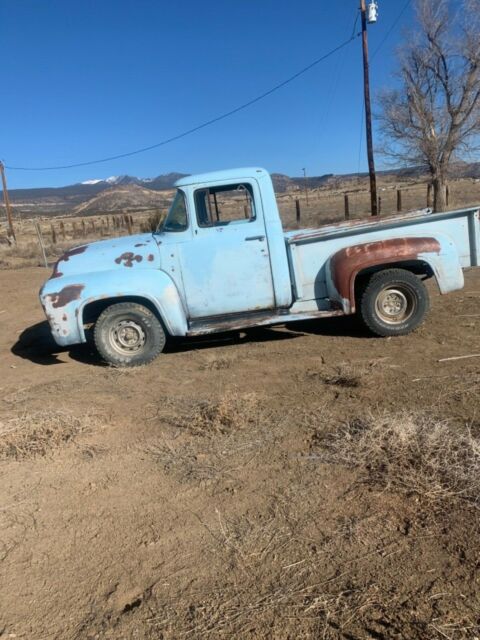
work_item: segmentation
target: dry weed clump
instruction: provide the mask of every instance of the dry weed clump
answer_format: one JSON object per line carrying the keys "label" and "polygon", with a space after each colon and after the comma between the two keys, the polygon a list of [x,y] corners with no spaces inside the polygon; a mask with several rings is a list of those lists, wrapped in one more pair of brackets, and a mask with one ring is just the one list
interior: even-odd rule
{"label": "dry weed clump", "polygon": [[149,447],[149,451],[168,473],[172,473],[182,482],[198,481],[203,483],[222,482],[236,485],[240,482],[236,469],[247,466],[260,455],[267,443],[274,439],[272,428],[272,415],[264,409],[255,393],[241,394],[234,391],[228,391],[216,399],[206,399],[165,398],[160,404],[155,415],[151,417],[176,429],[173,433],[163,433],[158,442]]}
{"label": "dry weed clump", "polygon": [[324,450],[327,461],[361,469],[367,475],[367,480],[387,489],[416,494],[429,499],[461,498],[476,503],[480,501],[480,440],[474,436],[469,428],[460,428],[426,415],[410,412],[395,414],[386,413],[378,416],[371,415],[364,419],[350,421],[334,432],[318,434],[318,442]]}
{"label": "dry weed clump", "polygon": [[259,397],[254,393],[241,394],[231,390],[226,392],[217,399],[166,399],[160,403],[155,417],[162,419],[173,426],[181,428],[195,435],[206,435],[225,434],[258,424],[261,413]]}
{"label": "dry weed clump", "polygon": [[347,388],[360,388],[368,379],[367,375],[369,371],[366,367],[342,364],[333,369],[322,369],[318,370],[314,369],[308,370],[305,374],[306,379],[318,380],[324,384],[332,386]]}
{"label": "dry weed clump", "polygon": [[48,452],[72,441],[80,434],[90,430],[95,421],[89,414],[80,416],[74,415],[66,411],[53,411],[45,410],[25,413],[0,424],[0,459],[22,459],[40,456],[45,456]]}

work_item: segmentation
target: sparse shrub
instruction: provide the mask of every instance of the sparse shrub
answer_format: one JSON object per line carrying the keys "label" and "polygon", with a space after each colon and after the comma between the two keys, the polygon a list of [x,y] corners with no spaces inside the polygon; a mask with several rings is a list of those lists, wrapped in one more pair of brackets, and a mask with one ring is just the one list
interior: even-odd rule
{"label": "sparse shrub", "polygon": [[257,424],[260,418],[259,399],[255,393],[241,394],[234,391],[227,391],[217,399],[200,400],[166,399],[160,403],[156,416],[174,426],[187,430],[196,435],[223,434]]}
{"label": "sparse shrub", "polygon": [[165,213],[159,210],[157,210],[148,216],[146,220],[141,224],[142,231],[147,232],[155,232],[160,224],[165,219]]}
{"label": "sparse shrub", "polygon": [[77,416],[65,411],[50,411],[46,410],[26,413],[11,419],[4,423],[0,423],[0,459],[21,459],[39,456],[45,456],[48,452],[74,440],[76,436],[90,429],[94,423],[94,419],[88,415]]}
{"label": "sparse shrub", "polygon": [[350,421],[334,432],[317,434],[317,442],[323,450],[327,461],[361,469],[366,480],[385,488],[407,493],[414,493],[430,499],[440,499],[456,497],[475,502],[480,501],[480,440],[474,436],[468,427],[458,428],[445,421],[417,413],[405,412],[396,414],[371,415],[364,419]]}
{"label": "sparse shrub", "polygon": [[228,357],[222,356],[217,356],[209,356],[200,366],[200,370],[224,370],[230,368],[233,362],[233,359]]}

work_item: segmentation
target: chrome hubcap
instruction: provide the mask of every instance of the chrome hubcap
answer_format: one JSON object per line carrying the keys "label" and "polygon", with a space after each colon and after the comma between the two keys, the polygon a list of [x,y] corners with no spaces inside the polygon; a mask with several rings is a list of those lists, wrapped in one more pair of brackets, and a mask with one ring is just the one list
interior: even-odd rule
{"label": "chrome hubcap", "polygon": [[378,314],[383,321],[390,324],[396,324],[404,322],[412,316],[416,308],[416,303],[415,298],[408,289],[397,288],[386,288],[377,295],[376,308]]}
{"label": "chrome hubcap", "polygon": [[137,352],[144,347],[146,340],[146,336],[142,326],[131,320],[121,320],[110,330],[110,343],[114,349],[123,354],[127,353],[130,354]]}

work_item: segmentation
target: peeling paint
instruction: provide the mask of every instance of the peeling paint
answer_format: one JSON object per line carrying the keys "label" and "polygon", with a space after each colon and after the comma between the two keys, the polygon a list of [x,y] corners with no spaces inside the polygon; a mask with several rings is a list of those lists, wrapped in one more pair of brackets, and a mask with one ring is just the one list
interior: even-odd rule
{"label": "peeling paint", "polygon": [[58,292],[50,293],[47,297],[51,302],[53,308],[58,308],[66,306],[69,303],[80,298],[81,293],[86,286],[82,284],[76,284],[74,285],[69,285],[65,287]]}
{"label": "peeling paint", "polygon": [[410,260],[417,260],[420,254],[431,253],[440,254],[440,244],[436,239],[426,237],[422,238],[408,237],[389,239],[368,243],[350,246],[340,250],[331,258],[331,273],[334,285],[343,300],[350,301],[351,310],[354,310],[355,303],[354,288],[355,276],[362,270],[369,267],[382,264],[390,264]]}

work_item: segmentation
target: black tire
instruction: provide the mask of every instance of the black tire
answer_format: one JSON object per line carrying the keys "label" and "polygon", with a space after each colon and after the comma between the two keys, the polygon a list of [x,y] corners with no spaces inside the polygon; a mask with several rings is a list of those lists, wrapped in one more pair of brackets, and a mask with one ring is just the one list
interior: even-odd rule
{"label": "black tire", "polygon": [[165,345],[166,337],[164,330],[159,320],[148,308],[136,303],[125,302],[111,305],[102,312],[95,323],[94,332],[94,340],[96,348],[105,361],[112,365],[119,367],[131,367],[147,364],[156,358],[162,351]]}
{"label": "black tire", "polygon": [[359,313],[363,322],[372,333],[382,337],[404,335],[413,331],[422,323],[429,308],[429,297],[425,285],[415,274],[403,269],[386,269],[372,275],[362,290],[360,296]]}

